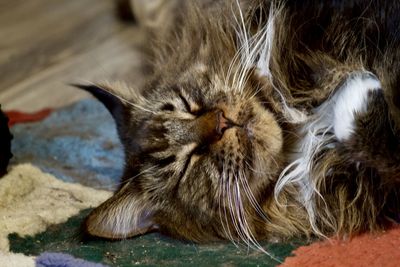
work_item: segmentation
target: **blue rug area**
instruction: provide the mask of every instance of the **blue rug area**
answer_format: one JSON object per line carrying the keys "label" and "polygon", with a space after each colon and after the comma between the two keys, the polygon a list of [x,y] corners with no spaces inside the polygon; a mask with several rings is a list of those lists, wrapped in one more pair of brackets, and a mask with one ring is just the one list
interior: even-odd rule
{"label": "blue rug area", "polygon": [[62,253],[51,253],[45,252],[47,253],[42,253],[36,260],[36,266],[39,267],[107,267],[106,265],[95,263],[90,262],[80,259],[75,258],[70,255]]}
{"label": "blue rug area", "polygon": [[75,182],[100,189],[115,189],[122,173],[124,157],[122,148],[117,135],[114,122],[111,116],[101,103],[93,99],[87,99],[65,108],[55,111],[46,119],[41,122],[16,125],[11,129],[14,136],[12,151],[14,155],[12,162],[17,163],[23,163],[28,162],[39,167],[45,172],[50,173],[67,182]]}

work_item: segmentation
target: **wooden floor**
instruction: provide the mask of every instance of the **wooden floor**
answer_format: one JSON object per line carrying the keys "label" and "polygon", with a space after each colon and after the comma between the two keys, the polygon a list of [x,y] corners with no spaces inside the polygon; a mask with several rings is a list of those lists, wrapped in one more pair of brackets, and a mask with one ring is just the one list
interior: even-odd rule
{"label": "wooden floor", "polygon": [[48,107],[61,107],[89,95],[66,85],[72,82],[124,79],[135,84],[140,84],[143,79],[139,73],[141,61],[139,47],[143,44],[144,36],[143,32],[134,25],[120,22],[115,13],[113,0],[34,0],[30,1],[20,0],[0,0],[0,103],[5,110],[16,109],[29,112]]}

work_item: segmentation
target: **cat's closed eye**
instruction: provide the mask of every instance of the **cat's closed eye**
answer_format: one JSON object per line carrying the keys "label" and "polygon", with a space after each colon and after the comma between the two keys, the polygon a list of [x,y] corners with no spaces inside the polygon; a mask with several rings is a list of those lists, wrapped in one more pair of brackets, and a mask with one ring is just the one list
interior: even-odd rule
{"label": "cat's closed eye", "polygon": [[175,111],[175,107],[174,105],[170,103],[167,103],[163,105],[160,109],[162,111]]}
{"label": "cat's closed eye", "polygon": [[[185,97],[181,94],[178,94],[177,97],[179,100],[179,105],[177,106],[182,106],[181,111],[197,116],[200,115],[200,110],[199,106],[192,101],[190,101]],[[161,106],[160,111],[168,111],[173,112],[177,110],[177,108],[174,104],[170,103],[166,103]]]}
{"label": "cat's closed eye", "polygon": [[178,96],[186,112],[191,114],[197,117],[201,115],[205,112],[205,109],[202,107],[203,105],[197,101],[193,100],[193,98],[188,98],[185,94],[181,93]]}
{"label": "cat's closed eye", "polygon": [[185,111],[189,113],[193,113],[191,111],[191,107],[187,99],[181,94],[178,95],[181,101],[185,108]]}

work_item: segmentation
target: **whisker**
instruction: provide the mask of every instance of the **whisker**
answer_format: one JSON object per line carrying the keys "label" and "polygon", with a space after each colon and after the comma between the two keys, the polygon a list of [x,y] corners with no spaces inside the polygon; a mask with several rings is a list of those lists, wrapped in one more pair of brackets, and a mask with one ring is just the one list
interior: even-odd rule
{"label": "whisker", "polygon": [[229,185],[227,188],[227,194],[230,214],[232,221],[232,223],[240,239],[244,239],[242,235],[242,233],[238,224],[239,223],[237,217],[236,219],[236,214],[235,212],[236,208],[235,208],[236,206],[234,202],[235,199],[233,198],[231,190],[230,182],[231,180],[229,174]]}
{"label": "whisker", "polygon": [[[256,239],[251,230],[248,223],[246,213],[241,196],[240,189],[237,176],[235,174],[235,189],[234,191],[236,195],[235,199],[238,201],[235,204],[236,208],[237,216],[239,220],[241,228],[240,229],[242,240],[246,244],[248,245],[248,248],[250,248],[261,251],[270,257],[274,260],[281,263],[282,262],[273,255],[265,250],[259,243]],[[244,234],[244,238],[242,237]]]}
{"label": "whisker", "polygon": [[240,173],[239,171],[239,180],[252,206],[261,217],[263,220],[268,221],[267,215],[265,213],[262,208],[259,204],[254,195],[253,192],[252,192],[247,180],[246,177],[245,178],[242,170]]}
{"label": "whisker", "polygon": [[219,214],[221,222],[224,232],[227,236],[230,241],[237,247],[238,247],[232,235],[229,225],[227,212],[225,206],[225,204],[223,210],[224,218],[222,218],[221,205],[221,199],[224,204],[226,203],[222,200],[225,200],[226,193],[225,190],[225,184],[227,184],[225,172],[224,169],[226,168],[223,166],[222,178],[220,181],[220,188],[222,189],[220,197],[222,197],[218,199],[219,210]]}
{"label": "whisker", "polygon": [[[108,86],[106,81],[105,83],[107,86],[105,86],[100,83],[94,83],[89,81],[85,81],[88,83],[99,87],[104,90],[108,93],[117,98],[122,102],[131,106],[135,108],[152,114],[156,114],[157,113],[140,105],[136,103],[134,103],[119,95],[118,95],[111,90],[107,88]],[[148,102],[144,98],[136,94],[135,93],[135,97],[136,97],[142,101],[144,102]],[[127,88],[129,88],[125,85],[122,86]],[[123,83],[119,83],[120,87]]]}
{"label": "whisker", "polygon": [[101,186],[91,186],[92,188],[100,190],[108,189],[117,187],[132,181],[134,179],[146,173],[150,172],[157,167],[154,166],[152,166],[142,171],[134,176],[131,177],[124,180],[124,182],[121,182],[113,183]]}

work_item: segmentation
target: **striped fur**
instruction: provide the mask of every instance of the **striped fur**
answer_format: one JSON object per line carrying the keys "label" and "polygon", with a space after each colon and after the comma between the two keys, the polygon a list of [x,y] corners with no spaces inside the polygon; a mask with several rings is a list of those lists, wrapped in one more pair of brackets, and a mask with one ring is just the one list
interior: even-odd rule
{"label": "striped fur", "polygon": [[120,84],[100,84],[86,88],[105,103],[115,118],[126,156],[125,172],[119,189],[114,197],[92,212],[85,224],[92,235],[116,238],[133,236],[155,230],[175,236],[200,242],[223,239],[265,251],[258,243],[260,239],[300,235],[343,236],[382,229],[395,220],[399,214],[400,148],[398,129],[398,105],[393,96],[398,95],[400,36],[394,27],[400,20],[392,16],[400,7],[396,2],[376,0],[367,5],[364,1],[301,1],[278,1],[258,0],[206,1],[196,0],[194,4],[185,2],[175,8],[169,18],[173,27],[152,25],[152,74],[146,86],[139,91]]}

